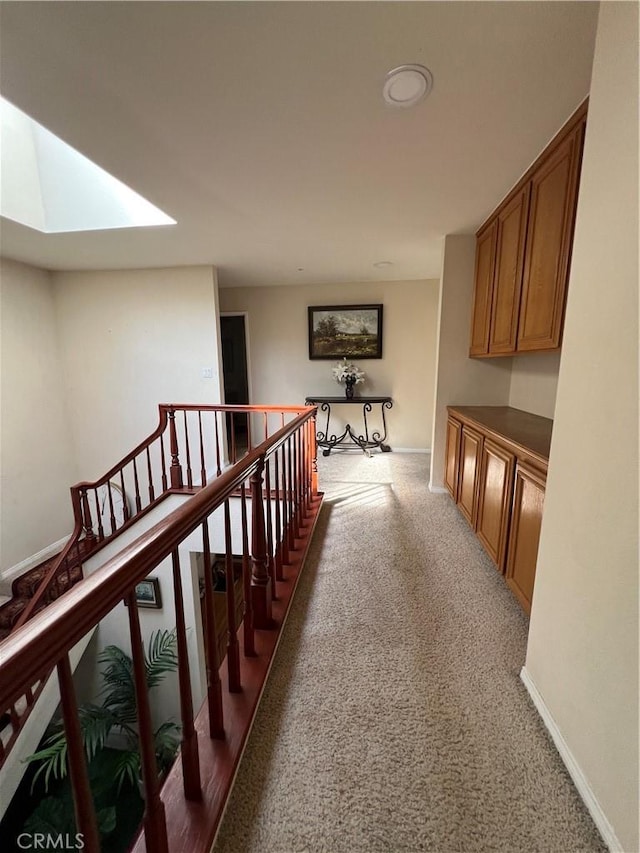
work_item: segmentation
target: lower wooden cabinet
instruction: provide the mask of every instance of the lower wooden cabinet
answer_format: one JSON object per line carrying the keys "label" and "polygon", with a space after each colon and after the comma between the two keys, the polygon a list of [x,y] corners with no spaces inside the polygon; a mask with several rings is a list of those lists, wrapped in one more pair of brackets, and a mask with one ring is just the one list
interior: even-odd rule
{"label": "lower wooden cabinet", "polygon": [[507,583],[527,613],[530,613],[532,600],[546,484],[546,475],[523,463],[518,463],[516,468],[512,516],[506,572]]}
{"label": "lower wooden cabinet", "polygon": [[552,421],[507,407],[453,407],[449,408],[445,468],[445,479],[448,490],[491,558],[525,611],[530,613],[543,509]]}
{"label": "lower wooden cabinet", "polygon": [[479,539],[500,572],[504,572],[515,462],[515,456],[487,438],[483,443],[481,459],[476,530]]}
{"label": "lower wooden cabinet", "polygon": [[460,449],[461,423],[449,417],[447,425],[446,450],[445,457],[445,483],[446,487],[455,501],[457,501],[458,487],[458,479],[459,469],[458,464]]}
{"label": "lower wooden cabinet", "polygon": [[477,511],[477,490],[479,478],[479,471],[483,440],[481,435],[467,426],[463,426],[461,434],[458,491],[457,502],[460,510],[475,531]]}

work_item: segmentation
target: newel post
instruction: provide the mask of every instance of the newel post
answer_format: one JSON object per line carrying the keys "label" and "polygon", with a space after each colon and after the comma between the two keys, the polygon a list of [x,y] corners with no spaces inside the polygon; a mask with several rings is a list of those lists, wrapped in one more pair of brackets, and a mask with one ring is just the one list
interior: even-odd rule
{"label": "newel post", "polygon": [[254,628],[261,629],[273,627],[272,612],[272,595],[271,580],[267,567],[267,553],[263,493],[262,487],[265,458],[261,456],[256,470],[250,479],[251,490],[252,540],[251,558],[252,568],[251,593]]}
{"label": "newel post", "polygon": [[183,480],[182,469],[179,460],[179,456],[177,436],[175,421],[175,409],[169,409],[168,411],[170,442],[171,463],[170,470],[170,480],[172,489],[179,489],[183,487]]}
{"label": "newel post", "polygon": [[81,511],[81,518],[85,541],[89,550],[94,546],[96,537],[93,530],[93,526],[87,490],[83,489],[78,491],[72,486],[72,502],[75,507],[78,500]]}

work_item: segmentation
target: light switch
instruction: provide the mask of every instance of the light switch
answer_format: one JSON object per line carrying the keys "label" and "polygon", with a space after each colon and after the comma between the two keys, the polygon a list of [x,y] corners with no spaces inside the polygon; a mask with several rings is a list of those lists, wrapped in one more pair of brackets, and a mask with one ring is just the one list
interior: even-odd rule
{"label": "light switch", "polygon": [[203,367],[202,370],[202,378],[205,379],[212,379],[213,377],[213,368],[209,367]]}

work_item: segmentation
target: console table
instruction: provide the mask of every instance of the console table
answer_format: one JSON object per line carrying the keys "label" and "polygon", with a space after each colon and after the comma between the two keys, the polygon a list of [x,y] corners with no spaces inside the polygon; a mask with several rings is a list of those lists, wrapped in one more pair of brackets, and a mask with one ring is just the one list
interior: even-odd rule
{"label": "console table", "polygon": [[[323,455],[327,457],[338,444],[347,447],[359,447],[365,454],[370,455],[369,448],[378,448],[383,452],[390,452],[391,448],[385,443],[387,436],[387,429],[385,413],[385,409],[391,409],[393,404],[392,398],[386,396],[380,397],[354,397],[350,399],[336,396],[337,397],[306,397],[305,405],[317,405],[322,412],[326,412],[326,422],[323,430],[319,429],[316,436],[318,445],[323,448]],[[331,405],[353,405],[361,407],[364,424],[364,434],[357,434],[348,422],[340,436],[330,432]],[[369,433],[368,414],[372,412],[374,405],[380,405],[382,420],[382,432],[375,430]]]}

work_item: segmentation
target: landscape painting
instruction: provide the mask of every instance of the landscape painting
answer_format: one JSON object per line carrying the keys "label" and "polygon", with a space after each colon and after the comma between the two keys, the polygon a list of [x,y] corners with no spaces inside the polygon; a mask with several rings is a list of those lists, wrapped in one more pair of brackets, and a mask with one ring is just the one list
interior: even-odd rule
{"label": "landscape painting", "polygon": [[382,359],[382,321],[383,307],[381,303],[376,305],[334,306],[313,306],[308,308],[309,336],[309,359]]}

